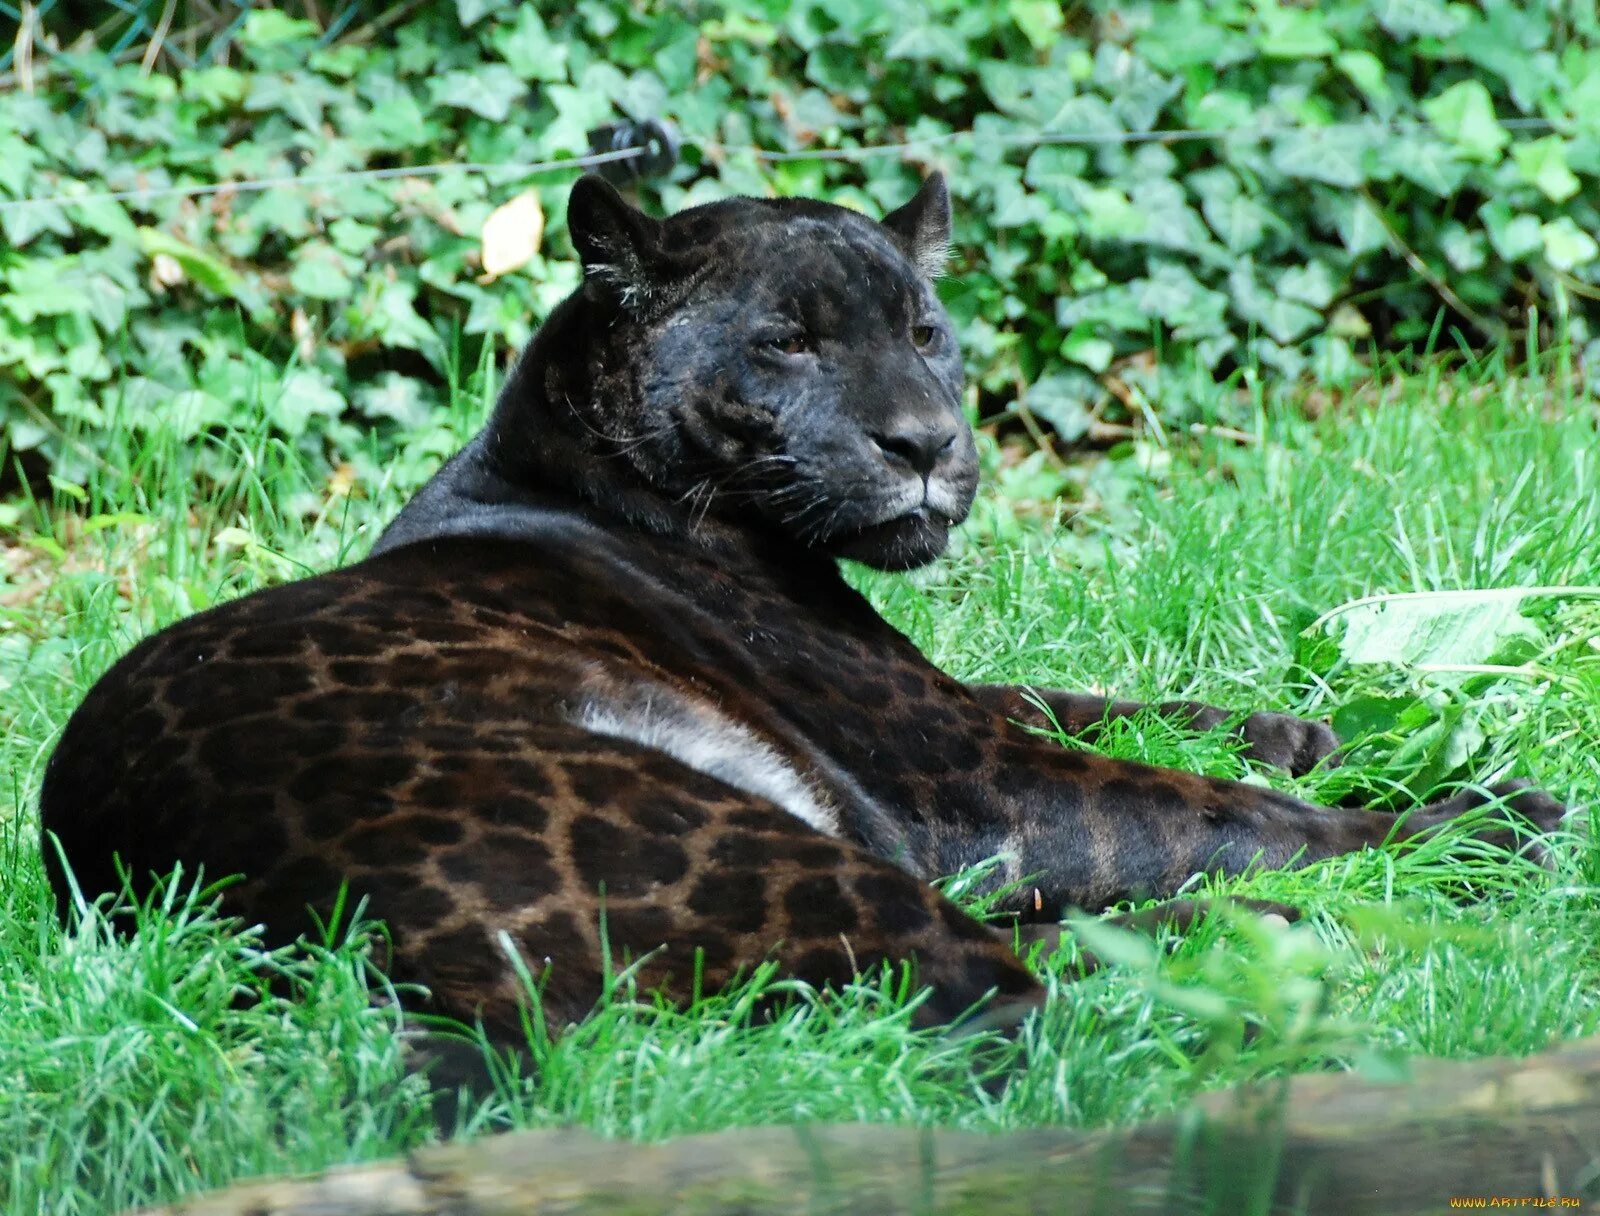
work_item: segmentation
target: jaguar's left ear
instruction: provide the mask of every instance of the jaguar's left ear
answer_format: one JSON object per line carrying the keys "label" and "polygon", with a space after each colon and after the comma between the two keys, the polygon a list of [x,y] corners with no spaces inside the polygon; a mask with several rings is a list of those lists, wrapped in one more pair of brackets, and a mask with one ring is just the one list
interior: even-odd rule
{"label": "jaguar's left ear", "polygon": [[882,219],[883,226],[890,230],[920,273],[930,279],[942,275],[948,258],[951,229],[951,207],[945,178],[941,172],[935,171],[926,180],[912,199]]}
{"label": "jaguar's left ear", "polygon": [[583,267],[587,282],[602,294],[612,295],[626,307],[636,306],[654,295],[667,274],[662,246],[662,223],[629,204],[611,184],[596,174],[586,174],[574,184],[568,200],[567,221],[570,237]]}

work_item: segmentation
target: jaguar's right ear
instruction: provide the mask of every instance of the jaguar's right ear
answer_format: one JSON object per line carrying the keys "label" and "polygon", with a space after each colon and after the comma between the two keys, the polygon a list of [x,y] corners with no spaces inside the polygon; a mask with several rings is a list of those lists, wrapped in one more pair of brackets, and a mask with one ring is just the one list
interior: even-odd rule
{"label": "jaguar's right ear", "polygon": [[646,301],[660,285],[665,260],[661,246],[662,223],[630,205],[610,183],[597,175],[587,174],[576,182],[569,196],[567,218],[570,237],[582,263],[586,279],[601,286],[628,308]]}
{"label": "jaguar's right ear", "polygon": [[947,185],[942,172],[933,171],[910,201],[884,217],[882,223],[896,238],[919,272],[929,280],[942,276],[948,258],[951,232],[951,207]]}

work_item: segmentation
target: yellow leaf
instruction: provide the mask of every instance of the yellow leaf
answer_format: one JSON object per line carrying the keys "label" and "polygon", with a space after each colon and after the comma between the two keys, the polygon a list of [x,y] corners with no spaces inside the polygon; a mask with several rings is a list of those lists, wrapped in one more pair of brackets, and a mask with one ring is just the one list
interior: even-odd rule
{"label": "yellow leaf", "polygon": [[544,215],[536,193],[530,190],[515,197],[494,210],[485,221],[481,233],[482,251],[481,260],[487,281],[523,266],[539,251],[544,225]]}

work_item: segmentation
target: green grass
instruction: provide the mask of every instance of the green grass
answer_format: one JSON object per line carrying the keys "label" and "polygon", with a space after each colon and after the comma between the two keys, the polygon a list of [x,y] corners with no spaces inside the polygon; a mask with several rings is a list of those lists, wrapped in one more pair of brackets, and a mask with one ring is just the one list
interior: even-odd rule
{"label": "green grass", "polygon": [[[1185,734],[1151,718],[1118,724],[1098,746],[1120,755],[1274,783],[1314,798],[1401,791],[1452,781],[1529,775],[1592,815],[1600,788],[1600,602],[1578,593],[1530,600],[1517,646],[1462,671],[1355,662],[1302,631],[1327,610],[1368,594],[1498,587],[1600,587],[1600,411],[1559,370],[1519,379],[1492,362],[1424,370],[1308,423],[1293,403],[1260,404],[1249,442],[1208,436],[1148,444],[1061,472],[988,454],[997,477],[951,559],[909,579],[859,575],[869,594],[941,664],[959,675],[1327,714],[1361,704],[1412,707],[1423,723],[1365,746],[1346,768],[1300,781],[1250,771],[1225,737]],[[0,828],[0,1212],[96,1213],[262,1173],[382,1156],[433,1135],[427,1093],[403,1073],[396,1012],[360,932],[270,956],[181,885],[114,934],[98,915],[70,934],[57,927],[42,883],[32,817],[39,776],[56,732],[90,681],[142,633],[212,602],[358,553],[434,456],[470,427],[478,402],[460,393],[448,426],[417,439],[399,461],[353,457],[355,496],[312,478],[305,459],[258,435],[233,435],[197,450],[154,431],[130,432],[85,489],[11,504],[12,530],[0,536],[0,772],[14,806]],[[1600,1028],[1600,851],[1577,837],[1561,844],[1551,873],[1472,847],[1374,853],[1213,887],[1297,903],[1315,915],[1285,930],[1243,914],[1215,919],[1165,951],[1100,927],[1091,944],[1117,964],[1081,983],[1063,984],[1018,1046],[914,1031],[892,976],[837,995],[795,992],[783,1017],[760,1019],[757,999],[782,982],[767,973],[686,1013],[659,1007],[622,978],[591,1020],[557,1040],[534,1033],[532,1070],[507,1072],[498,1093],[462,1110],[460,1135],[497,1127],[579,1124],[612,1136],[657,1137],[745,1124],[859,1119],[986,1128],[1119,1123],[1164,1113],[1199,1090],[1310,1067],[1390,1068],[1403,1056],[1523,1053]],[[1043,521],[1029,500],[1064,487],[1070,507]]]}

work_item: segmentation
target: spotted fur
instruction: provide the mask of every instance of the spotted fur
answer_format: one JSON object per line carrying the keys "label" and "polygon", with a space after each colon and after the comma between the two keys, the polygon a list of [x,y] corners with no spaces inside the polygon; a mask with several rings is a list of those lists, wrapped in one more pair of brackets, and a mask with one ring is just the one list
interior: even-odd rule
{"label": "spotted fur", "polygon": [[[140,642],[96,684],[68,725],[47,770],[41,813],[89,895],[184,866],[243,878],[226,893],[230,908],[288,939],[329,908],[342,881],[389,925],[395,978],[426,985],[432,1007],[514,1038],[523,994],[506,946],[538,977],[553,1024],[581,1017],[601,992],[605,927],[612,958],[645,959],[641,978],[680,999],[769,957],[812,984],[839,983],[880,961],[910,962],[933,991],[926,1014],[947,1020],[989,992],[1024,1009],[1043,991],[1012,950],[1010,932],[972,921],[928,882],[1001,852],[1029,883],[1009,905],[1025,921],[1176,890],[1195,873],[1314,860],[1429,830],[1467,808],[1463,798],[1395,820],[1366,811],[1312,806],[1272,790],[1104,758],[1039,738],[1040,699],[1015,688],[965,685],[934,667],[840,578],[840,556],[898,569],[932,559],[970,504],[976,472],[953,337],[928,281],[948,233],[948,204],[939,179],[881,224],[815,201],[728,200],[656,222],[587,178],[574,192],[568,223],[590,274],[524,353],[487,426],[403,511],[366,561],[224,603]],[[1337,744],[1321,725],[1264,713],[1244,720],[1244,737],[1259,758],[1303,772]],[[1041,702],[1064,728],[1085,731],[1133,706],[1047,692]],[[1511,801],[1537,828],[1553,827],[1562,810],[1552,798],[1519,787]],[[1181,703],[1166,710],[1210,726],[1222,711]],[[63,903],[68,882],[45,847]]]}

